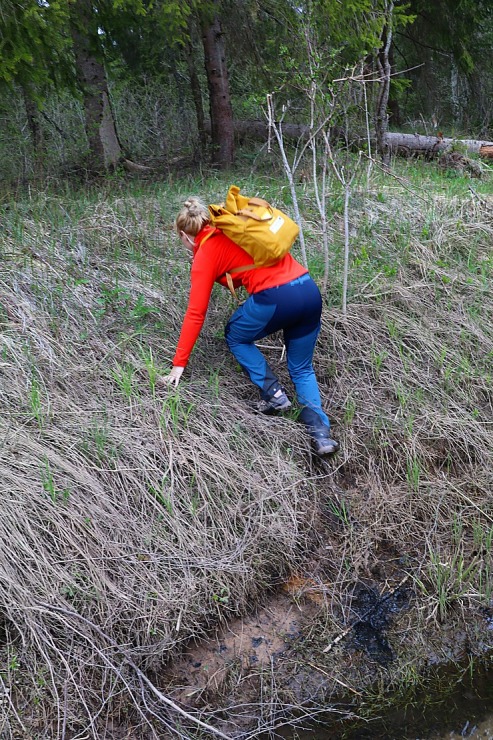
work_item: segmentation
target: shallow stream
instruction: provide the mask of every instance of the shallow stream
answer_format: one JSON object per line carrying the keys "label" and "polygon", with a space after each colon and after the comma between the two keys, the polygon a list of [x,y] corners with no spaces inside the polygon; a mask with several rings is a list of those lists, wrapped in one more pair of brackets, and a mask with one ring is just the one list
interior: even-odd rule
{"label": "shallow stream", "polygon": [[447,740],[465,738],[493,740],[493,665],[491,657],[481,665],[476,664],[473,674],[463,666],[463,678],[457,682],[458,671],[447,669],[440,670],[433,688],[416,697],[412,704],[405,707],[393,707],[388,714],[354,729],[344,728],[334,729],[334,725],[319,723],[309,730],[282,734],[286,740],[334,740],[340,738],[347,740]]}

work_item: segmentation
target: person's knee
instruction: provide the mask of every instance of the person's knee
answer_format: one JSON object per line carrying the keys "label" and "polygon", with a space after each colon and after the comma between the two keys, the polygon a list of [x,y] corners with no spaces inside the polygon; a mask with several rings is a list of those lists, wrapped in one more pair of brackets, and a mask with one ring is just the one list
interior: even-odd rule
{"label": "person's knee", "polygon": [[224,335],[226,344],[228,348],[237,359],[242,355],[249,345],[249,343],[244,341],[244,339],[235,332],[234,329],[229,328],[226,326]]}

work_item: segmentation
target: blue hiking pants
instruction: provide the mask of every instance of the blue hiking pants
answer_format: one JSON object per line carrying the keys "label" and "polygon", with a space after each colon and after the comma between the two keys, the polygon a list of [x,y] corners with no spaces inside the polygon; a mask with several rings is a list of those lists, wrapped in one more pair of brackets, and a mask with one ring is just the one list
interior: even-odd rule
{"label": "blue hiking pants", "polygon": [[295,388],[298,402],[303,408],[299,417],[310,428],[330,427],[329,419],[322,409],[319,389],[312,363],[314,350],[320,327],[322,301],[319,289],[308,273],[299,278],[280,286],[267,289],[251,295],[232,315],[225,328],[225,338],[229,348],[251,381],[260,388],[262,398],[267,401],[281,386],[279,380],[254,342],[282,329],[286,348],[288,370]]}

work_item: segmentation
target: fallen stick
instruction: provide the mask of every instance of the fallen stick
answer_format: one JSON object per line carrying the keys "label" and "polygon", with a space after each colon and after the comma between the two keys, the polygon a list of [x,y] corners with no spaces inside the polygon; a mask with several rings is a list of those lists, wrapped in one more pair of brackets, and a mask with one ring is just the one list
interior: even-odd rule
{"label": "fallen stick", "polygon": [[231,738],[212,726],[202,721],[198,718],[183,709],[160,691],[157,688],[138,667],[125,650],[115,641],[95,624],[91,621],[74,611],[60,607],[42,603],[37,607],[49,613],[61,614],[67,617],[74,618],[83,622],[87,625],[119,652],[138,677],[160,701],[168,706],[174,711],[204,730],[225,740],[232,740]]}

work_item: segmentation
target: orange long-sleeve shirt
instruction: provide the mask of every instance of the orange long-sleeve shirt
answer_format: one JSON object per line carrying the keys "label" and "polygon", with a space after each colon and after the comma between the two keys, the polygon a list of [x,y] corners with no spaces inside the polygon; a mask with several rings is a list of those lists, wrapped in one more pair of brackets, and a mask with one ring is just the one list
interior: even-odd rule
{"label": "orange long-sleeve shirt", "polygon": [[[203,326],[214,282],[226,285],[225,273],[239,267],[243,267],[254,262],[251,256],[216,228],[214,234],[206,239],[201,246],[201,242],[214,228],[210,226],[206,226],[195,237],[194,255],[191,270],[191,284],[188,305],[183,322],[173,362],[174,366],[186,367],[193,348]],[[273,266],[252,269],[232,275],[234,287],[244,286],[247,292],[251,294],[287,283],[307,273],[307,269],[295,260],[291,254],[287,254]]]}

